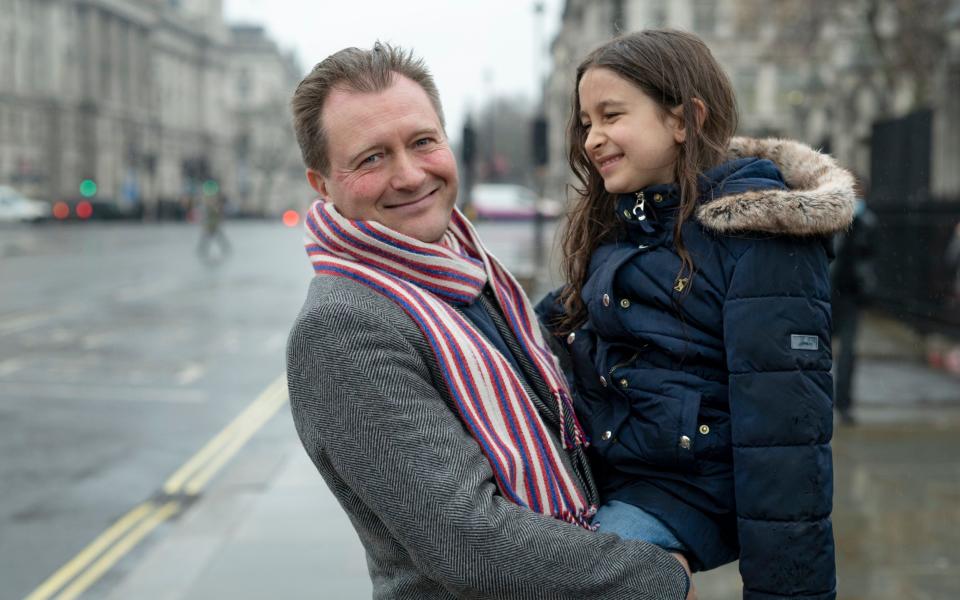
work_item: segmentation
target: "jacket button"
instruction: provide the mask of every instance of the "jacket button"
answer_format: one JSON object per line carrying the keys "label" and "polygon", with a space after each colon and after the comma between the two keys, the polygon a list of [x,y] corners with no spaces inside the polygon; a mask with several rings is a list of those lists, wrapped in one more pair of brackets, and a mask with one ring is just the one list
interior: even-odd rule
{"label": "jacket button", "polygon": [[625,309],[629,308],[631,303],[628,299],[622,299],[621,298],[620,303],[621,308]]}
{"label": "jacket button", "polygon": [[705,424],[703,424],[699,426],[699,433],[703,435],[705,435],[709,434],[710,430],[709,426]]}
{"label": "jacket button", "polygon": [[630,210],[629,209],[625,209],[623,212],[625,218],[629,220],[629,218],[630,220],[632,215]]}
{"label": "jacket button", "polygon": [[608,307],[610,303],[610,298],[608,294],[604,294],[602,297],[602,303],[604,307]]}
{"label": "jacket button", "polygon": [[629,383],[627,379],[626,378],[622,378],[619,382],[619,385],[620,383],[621,387],[626,388],[629,386]]}
{"label": "jacket button", "polygon": [[663,197],[661,194],[657,193],[653,195],[653,197],[654,201],[658,203],[663,201]]}
{"label": "jacket button", "polygon": [[604,431],[600,438],[604,441],[608,441],[610,440],[612,436],[612,432],[608,430]]}
{"label": "jacket button", "polygon": [[574,343],[575,339],[575,332],[571,332],[567,337],[565,342],[569,345]]}
{"label": "jacket button", "polygon": [[607,385],[607,381],[605,377],[604,376],[600,376],[600,382],[603,387],[606,387]]}
{"label": "jacket button", "polygon": [[685,436],[681,436],[680,441],[680,447],[685,450],[689,450],[691,447],[691,441],[689,437],[684,435]]}

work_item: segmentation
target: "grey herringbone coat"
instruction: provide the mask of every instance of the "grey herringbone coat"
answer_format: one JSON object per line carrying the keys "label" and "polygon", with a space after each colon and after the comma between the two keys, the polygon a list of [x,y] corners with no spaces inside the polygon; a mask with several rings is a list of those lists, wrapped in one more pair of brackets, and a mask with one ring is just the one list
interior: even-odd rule
{"label": "grey herringbone coat", "polygon": [[590,532],[518,506],[499,495],[490,465],[456,415],[439,374],[439,366],[419,329],[399,306],[355,282],[341,278],[317,277],[311,284],[306,302],[292,329],[288,347],[288,383],[294,420],[304,447],[351,520],[365,548],[375,599],[423,599],[469,598],[578,600],[589,599],[683,599],[689,582],[678,561],[653,545]]}

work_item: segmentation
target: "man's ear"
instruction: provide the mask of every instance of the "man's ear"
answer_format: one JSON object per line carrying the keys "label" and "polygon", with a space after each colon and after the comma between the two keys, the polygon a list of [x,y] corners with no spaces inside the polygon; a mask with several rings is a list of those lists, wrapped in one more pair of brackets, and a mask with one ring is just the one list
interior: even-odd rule
{"label": "man's ear", "polygon": [[[681,104],[674,108],[670,111],[673,116],[675,142],[679,144],[684,142],[687,134],[685,121],[683,117],[683,105]],[[696,122],[698,130],[702,128],[708,114],[708,110],[704,103],[701,99],[695,97],[690,100],[694,107],[696,114]]]}
{"label": "man's ear", "polygon": [[326,178],[318,171],[307,167],[306,172],[306,177],[310,186],[318,193],[318,195],[325,199],[329,199],[326,182]]}

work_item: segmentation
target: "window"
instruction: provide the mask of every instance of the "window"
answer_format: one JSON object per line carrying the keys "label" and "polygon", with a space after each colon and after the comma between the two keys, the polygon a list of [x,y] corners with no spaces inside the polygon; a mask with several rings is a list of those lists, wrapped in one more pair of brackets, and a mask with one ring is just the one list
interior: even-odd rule
{"label": "window", "polygon": [[738,104],[742,115],[748,115],[755,112],[757,108],[757,87],[758,79],[756,69],[749,67],[741,67],[735,72],[734,81],[735,92],[737,97]]}
{"label": "window", "polygon": [[717,9],[716,0],[694,0],[693,9],[693,29],[696,33],[709,36],[715,33],[717,24]]}
{"label": "window", "polygon": [[666,2],[663,0],[655,0],[650,3],[649,12],[649,22],[652,27],[663,27],[667,25],[668,15]]}

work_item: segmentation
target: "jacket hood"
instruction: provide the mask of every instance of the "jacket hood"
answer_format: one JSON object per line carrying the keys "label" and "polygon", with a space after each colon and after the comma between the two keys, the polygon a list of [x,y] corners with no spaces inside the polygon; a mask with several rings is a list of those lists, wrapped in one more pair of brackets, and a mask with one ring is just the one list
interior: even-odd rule
{"label": "jacket hood", "polygon": [[736,137],[731,140],[726,159],[731,161],[747,157],[771,160],[776,166],[789,189],[769,188],[725,195],[702,205],[697,209],[697,218],[707,229],[720,233],[744,232],[749,231],[801,236],[810,235],[824,235],[847,229],[852,221],[856,200],[853,175],[839,166],[833,158],[799,142],[772,138],[762,139]]}

